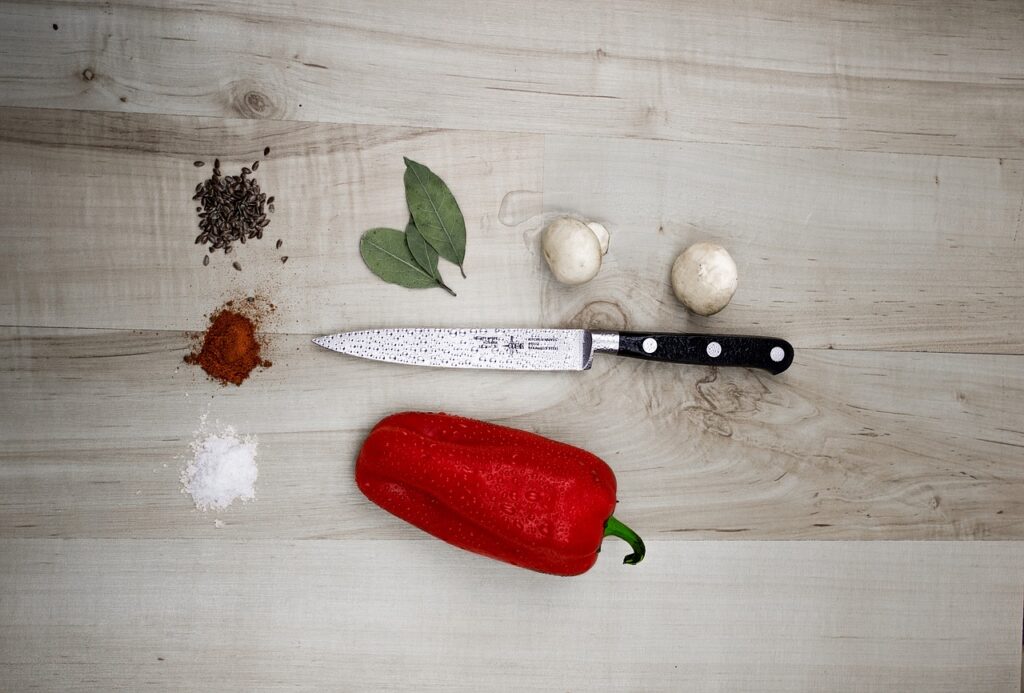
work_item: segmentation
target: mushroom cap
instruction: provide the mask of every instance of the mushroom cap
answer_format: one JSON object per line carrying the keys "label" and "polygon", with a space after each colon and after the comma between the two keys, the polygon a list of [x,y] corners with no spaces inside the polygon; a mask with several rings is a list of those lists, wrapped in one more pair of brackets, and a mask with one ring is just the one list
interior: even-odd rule
{"label": "mushroom cap", "polygon": [[591,280],[601,268],[601,249],[600,242],[594,232],[583,221],[570,217],[561,217],[549,223],[542,236],[542,248],[544,256],[553,274],[559,282],[570,285],[578,285]]}
{"label": "mushroom cap", "polygon": [[672,267],[671,276],[673,290],[677,298],[690,310],[700,315],[709,316],[721,311],[730,301],[735,292],[738,282],[738,273],[736,264],[727,251],[719,245],[707,241],[693,244],[677,257]]}
{"label": "mushroom cap", "polygon": [[591,221],[586,224],[597,237],[599,241],[602,255],[606,255],[609,249],[610,235],[608,231],[604,225],[598,222]]}

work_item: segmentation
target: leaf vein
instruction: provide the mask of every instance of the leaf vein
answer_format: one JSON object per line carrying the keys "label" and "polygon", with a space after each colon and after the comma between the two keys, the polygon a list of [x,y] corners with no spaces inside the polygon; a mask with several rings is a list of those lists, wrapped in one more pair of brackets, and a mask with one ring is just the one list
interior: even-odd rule
{"label": "leaf vein", "polygon": [[366,244],[377,249],[383,253],[393,258],[403,264],[413,269],[417,272],[428,278],[433,279],[433,277],[425,272],[422,268],[417,265],[410,263],[403,258],[393,253],[381,246],[368,239]]}
{"label": "leaf vein", "polygon": [[450,232],[446,226],[440,212],[434,202],[432,196],[424,183],[421,179],[418,171],[414,167],[410,167],[419,185],[423,191],[437,219],[440,226],[444,232],[449,245],[452,249],[453,254],[455,254],[455,246]]}

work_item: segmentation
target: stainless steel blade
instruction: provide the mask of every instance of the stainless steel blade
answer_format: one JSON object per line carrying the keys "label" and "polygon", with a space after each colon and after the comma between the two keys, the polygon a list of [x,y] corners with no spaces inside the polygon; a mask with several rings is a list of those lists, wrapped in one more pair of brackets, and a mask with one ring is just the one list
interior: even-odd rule
{"label": "stainless steel blade", "polygon": [[347,332],[315,338],[314,343],[331,350],[359,357],[387,362],[438,367],[551,371],[568,370],[585,370],[590,368],[594,351],[594,338],[590,331],[578,329],[510,329],[500,328],[478,329],[398,328]]}

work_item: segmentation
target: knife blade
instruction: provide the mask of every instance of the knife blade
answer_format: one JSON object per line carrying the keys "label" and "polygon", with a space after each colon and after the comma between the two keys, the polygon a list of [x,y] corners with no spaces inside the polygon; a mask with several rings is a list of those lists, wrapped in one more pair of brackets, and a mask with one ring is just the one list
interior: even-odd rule
{"label": "knife blade", "polygon": [[794,348],[784,340],[771,337],[674,333],[619,332],[572,329],[472,328],[390,328],[346,332],[318,337],[312,342],[326,349],[353,356],[385,362],[436,367],[550,371],[574,371],[590,369],[595,353],[606,353],[648,360],[684,364],[760,368],[777,375],[787,369],[793,360]]}

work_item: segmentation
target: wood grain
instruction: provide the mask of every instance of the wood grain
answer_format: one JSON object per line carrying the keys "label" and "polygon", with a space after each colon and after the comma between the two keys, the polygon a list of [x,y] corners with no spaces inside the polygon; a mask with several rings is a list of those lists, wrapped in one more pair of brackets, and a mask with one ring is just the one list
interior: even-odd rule
{"label": "wood grain", "polygon": [[606,560],[582,578],[563,579],[533,574],[427,542],[395,541],[238,542],[224,536],[215,541],[0,540],[0,655],[6,684],[18,690],[190,690],[216,680],[218,690],[452,690],[839,691],[1015,691],[1020,677],[1018,654],[1024,549],[1020,543],[842,543],[654,542],[649,560],[634,568]]}
{"label": "wood grain", "polygon": [[[1019,2],[724,2],[543,3],[183,1],[25,1],[0,3],[0,431],[0,690],[316,690],[1019,691],[1024,512],[1024,13]],[[532,430],[597,452],[617,471],[621,515],[649,541],[645,563],[627,568],[610,539],[595,570],[571,581],[532,574],[448,548],[369,504],[352,483],[352,461],[370,425],[398,409],[446,410]],[[601,357],[589,373],[530,374],[435,371],[350,360],[313,348],[309,336],[344,329],[417,324],[591,327],[770,333],[797,345],[795,365],[779,378],[742,370],[669,367]],[[439,290],[407,291],[374,279],[358,257],[357,238],[368,227],[405,224],[402,156],[430,165],[454,189],[470,229],[465,278],[442,263],[457,299]],[[279,201],[266,239],[202,267],[191,191],[217,156],[231,172],[257,158],[270,145],[257,178]],[[225,301],[258,294],[278,306],[263,327],[273,365],[238,388],[217,386],[181,361],[209,312]],[[257,501],[218,513],[197,512],[177,480],[202,417],[259,437]],[[740,288],[731,307],[711,319],[688,317],[668,291],[669,263],[689,241],[719,238],[740,262]],[[567,211],[607,222],[612,249],[597,280],[573,290],[553,283],[537,247],[545,221]],[[982,539],[991,541],[867,542],[863,539]],[[743,539],[844,540],[751,543]]]}
{"label": "wood grain", "polygon": [[214,534],[214,515],[195,512],[177,480],[202,415],[260,438],[258,501],[218,515],[238,536],[260,538],[411,538],[423,536],[366,502],[353,483],[353,462],[367,430],[382,417],[399,410],[444,410],[528,429],[593,451],[613,465],[619,480],[620,517],[648,538],[1017,539],[1024,537],[1024,471],[1019,464],[1024,443],[1024,357],[805,350],[787,373],[774,377],[743,370],[675,367],[604,356],[586,373],[525,373],[432,370],[345,358],[312,346],[307,336],[274,335],[267,354],[275,364],[238,388],[208,383],[202,371],[181,362],[191,343],[183,333],[0,329],[0,387],[8,396],[0,401],[0,464],[5,474],[0,537],[202,537]]}
{"label": "wood grain", "polygon": [[[828,151],[805,151],[709,144],[682,144],[637,140],[550,136],[545,141],[544,204],[546,213],[573,212],[603,221],[612,233],[610,251],[600,274],[586,293],[552,288],[545,306],[552,318],[602,312],[618,327],[664,329],[667,324],[697,331],[772,331],[803,347],[1024,353],[1024,219],[1024,164],[1011,161]],[[692,243],[712,239],[727,247],[739,266],[739,288],[728,308],[709,319],[688,314],[671,293],[670,270],[675,256]],[[602,299],[588,310],[588,300]]]}
{"label": "wood grain", "polygon": [[[509,191],[542,189],[542,138],[538,136],[181,117],[81,113],[44,110],[5,109],[0,112],[5,127],[0,136],[0,237],[9,249],[0,260],[0,324],[147,329],[202,329],[205,315],[228,298],[260,293],[271,297],[280,308],[274,331],[324,332],[431,316],[432,321],[449,324],[493,314],[493,319],[529,325],[534,319],[544,277],[540,272],[523,272],[524,263],[536,259],[524,249],[523,231],[498,222],[502,199]],[[439,289],[412,291],[384,283],[369,272],[358,254],[358,240],[365,230],[383,225],[403,229],[408,217],[403,188],[404,155],[425,163],[445,179],[456,194],[470,229],[465,281],[454,266],[442,261],[441,272],[459,296],[455,299]],[[264,240],[237,247],[229,257],[217,252],[208,268],[201,265],[204,248],[193,244],[198,231],[193,192],[218,156],[227,174],[261,157],[265,145],[272,151],[257,173],[263,190],[277,200]],[[242,263],[242,273],[230,269],[233,259]],[[203,169],[192,166],[196,159],[208,162]],[[280,252],[274,248],[277,237],[285,242]]]}
{"label": "wood grain", "polygon": [[[274,330],[304,333],[335,331],[347,327],[419,324],[428,313],[433,324],[566,325],[744,332],[765,330],[805,347],[1024,353],[1024,247],[1020,238],[1024,167],[1011,161],[598,139],[423,130],[20,109],[3,109],[0,236],[11,251],[0,260],[0,323],[42,326],[166,329],[199,329],[203,315],[228,295],[261,291],[284,307]],[[456,190],[469,223],[468,281],[441,263],[459,296],[455,300],[440,291],[407,291],[375,280],[358,257],[357,238],[368,227],[403,223],[402,155],[430,162]],[[256,158],[265,143],[273,145],[259,180],[279,201],[269,233],[286,241],[281,254],[268,241],[237,249],[245,271],[234,273],[223,255],[202,268],[190,193],[203,174],[191,161],[220,156],[237,167]],[[690,241],[720,238],[741,263],[741,288],[729,309],[708,320],[689,316],[672,295],[667,279],[672,260]],[[598,278],[584,287],[564,288],[552,281],[540,255],[538,237],[546,220],[561,210],[603,219],[613,231],[613,247]]]}
{"label": "wood grain", "polygon": [[1024,18],[1018,2],[945,2],[939,12],[930,4],[818,2],[641,2],[581,5],[566,0],[531,5],[448,5],[444,3],[305,0],[295,3],[229,1],[217,3],[140,1],[109,4],[86,2],[4,3],[0,17],[0,45],[5,46],[0,103],[6,105],[510,131],[625,136],[674,140],[1020,158],[1024,150]]}

